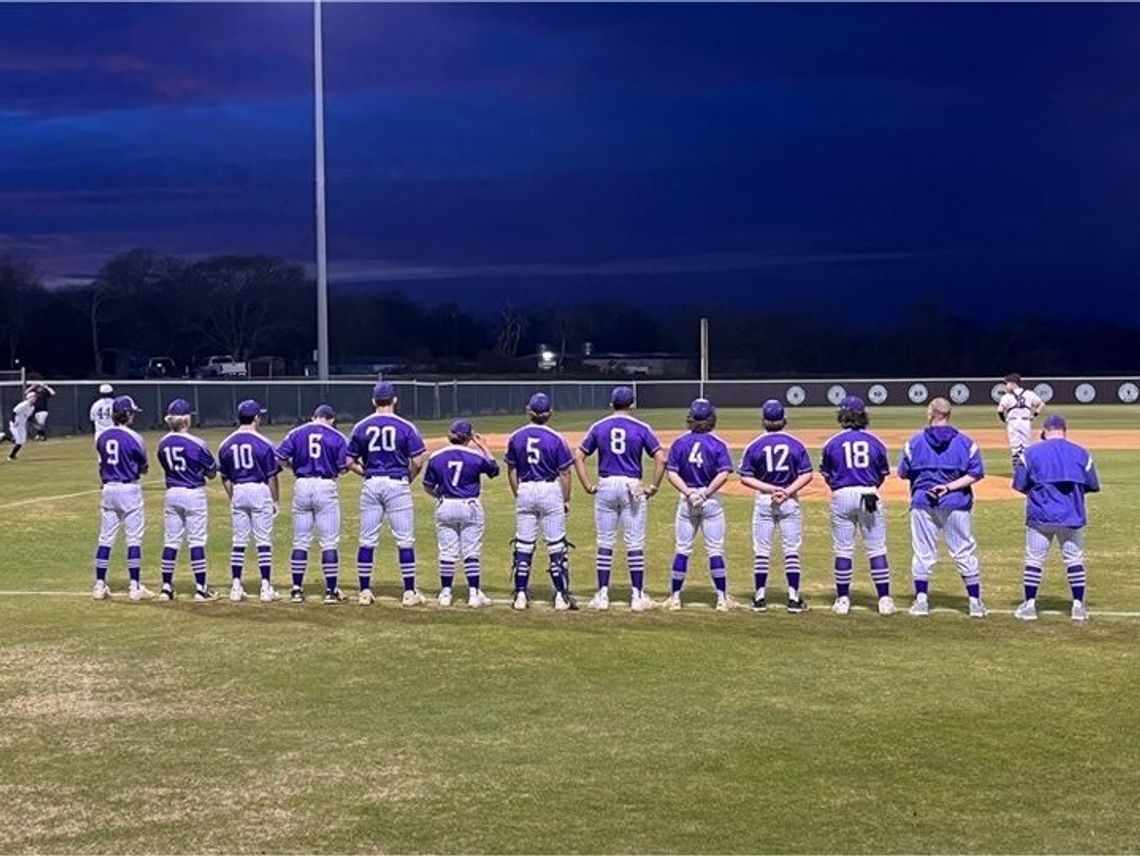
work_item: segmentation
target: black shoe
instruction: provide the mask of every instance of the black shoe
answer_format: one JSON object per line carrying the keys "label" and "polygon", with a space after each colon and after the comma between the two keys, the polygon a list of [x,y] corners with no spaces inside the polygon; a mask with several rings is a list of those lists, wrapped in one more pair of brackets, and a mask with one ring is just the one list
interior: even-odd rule
{"label": "black shoe", "polygon": [[753,598],[751,609],[754,612],[766,612],[767,608],[766,599],[762,597]]}
{"label": "black shoe", "polygon": [[326,590],[323,600],[324,604],[336,604],[345,601],[345,597],[339,588]]}
{"label": "black shoe", "polygon": [[787,605],[787,612],[796,614],[803,613],[809,610],[809,604],[801,598],[797,599],[789,599]]}
{"label": "black shoe", "polygon": [[303,589],[299,586],[292,586],[290,593],[290,600],[294,603],[302,603],[305,599],[305,595]]}

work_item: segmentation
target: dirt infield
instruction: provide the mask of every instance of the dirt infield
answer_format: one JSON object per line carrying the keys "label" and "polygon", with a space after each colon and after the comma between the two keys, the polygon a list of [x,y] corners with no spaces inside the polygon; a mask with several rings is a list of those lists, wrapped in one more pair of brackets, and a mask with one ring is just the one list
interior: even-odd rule
{"label": "dirt infield", "polygon": [[[1107,429],[1101,430],[1093,429],[1070,433],[1070,438],[1092,450],[1140,450],[1140,430]],[[980,501],[1011,500],[1021,498],[1010,486],[1007,478],[987,478],[975,486],[975,496]],[[1007,448],[1006,434],[1001,428],[971,430],[968,435],[987,450],[1003,450]],[[829,429],[805,429],[794,434],[813,451],[820,449],[835,432]],[[756,436],[755,432],[738,429],[729,429],[715,433],[735,450],[740,450]],[[885,429],[875,432],[893,452],[901,448],[914,432],[910,430]],[[891,475],[883,486],[882,494],[886,500],[904,500],[909,496],[907,484]],[[825,501],[830,494],[824,482],[818,477],[800,494],[806,501]],[[484,442],[499,456],[505,450],[509,434],[489,434],[483,436]],[[731,481],[724,489],[728,495],[747,496],[753,493],[737,481]],[[667,446],[684,432],[679,430],[657,432],[660,440]],[[446,437],[433,437],[426,440],[429,450],[434,450],[446,444]],[[581,441],[582,432],[569,431],[564,434],[572,446]]]}

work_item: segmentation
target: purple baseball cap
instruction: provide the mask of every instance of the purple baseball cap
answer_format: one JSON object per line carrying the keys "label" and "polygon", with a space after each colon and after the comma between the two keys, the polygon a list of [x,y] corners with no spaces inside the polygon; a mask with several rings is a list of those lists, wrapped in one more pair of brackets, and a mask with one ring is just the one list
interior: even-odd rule
{"label": "purple baseball cap", "polygon": [[689,410],[689,417],[696,421],[702,421],[712,417],[715,413],[715,408],[710,400],[703,398],[697,398],[692,401]]}
{"label": "purple baseball cap", "polygon": [[467,438],[473,436],[474,430],[471,421],[464,419],[456,419],[451,424],[449,431],[450,434],[461,438]]}
{"label": "purple baseball cap", "polygon": [[550,412],[552,408],[552,404],[549,396],[544,393],[539,392],[532,395],[528,403],[528,410],[537,414],[544,414]]}
{"label": "purple baseball cap", "polygon": [[782,403],[775,399],[767,399],[762,406],[762,417],[765,421],[776,422],[783,420],[785,417],[785,409]]}
{"label": "purple baseball cap", "polygon": [[1065,419],[1060,413],[1051,413],[1044,419],[1043,427],[1045,431],[1059,430],[1063,431],[1067,430],[1067,424]]}
{"label": "purple baseball cap", "polygon": [[615,406],[626,407],[633,405],[635,401],[635,394],[633,388],[628,386],[620,386],[613,389],[611,396],[611,404]]}
{"label": "purple baseball cap", "polygon": [[374,386],[372,396],[373,400],[378,401],[390,401],[396,397],[396,388],[393,383],[381,381]]}
{"label": "purple baseball cap", "polygon": [[186,416],[191,415],[193,411],[190,403],[184,399],[179,398],[173,400],[168,404],[167,411],[167,416]]}
{"label": "purple baseball cap", "polygon": [[327,404],[320,404],[314,412],[314,418],[319,418],[336,419],[336,412],[333,407]]}
{"label": "purple baseball cap", "polygon": [[846,395],[843,399],[839,406],[839,412],[860,412],[865,410],[865,404],[863,400],[857,396],[851,395]]}
{"label": "purple baseball cap", "polygon": [[266,413],[266,410],[256,400],[248,399],[239,403],[237,407],[237,413],[240,418],[249,418]]}
{"label": "purple baseball cap", "polygon": [[139,413],[143,410],[137,406],[132,397],[125,395],[115,399],[112,405],[112,411],[115,413]]}

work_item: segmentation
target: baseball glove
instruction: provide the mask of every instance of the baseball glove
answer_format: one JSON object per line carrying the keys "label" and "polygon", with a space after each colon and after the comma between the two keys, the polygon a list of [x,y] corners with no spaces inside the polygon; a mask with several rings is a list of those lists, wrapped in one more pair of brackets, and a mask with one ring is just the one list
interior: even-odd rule
{"label": "baseball glove", "polygon": [[1007,421],[1007,414],[1003,411],[999,411],[998,416],[1001,422],[1004,423]]}

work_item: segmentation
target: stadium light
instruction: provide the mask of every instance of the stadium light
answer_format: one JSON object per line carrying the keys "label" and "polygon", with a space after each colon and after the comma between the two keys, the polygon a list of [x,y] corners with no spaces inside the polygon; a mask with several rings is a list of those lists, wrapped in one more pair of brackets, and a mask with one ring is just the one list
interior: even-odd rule
{"label": "stadium light", "polygon": [[325,196],[324,108],[322,9],[321,0],[314,0],[314,81],[316,236],[317,302],[317,353],[318,375],[321,380],[328,380],[330,373],[329,356],[328,301]]}

